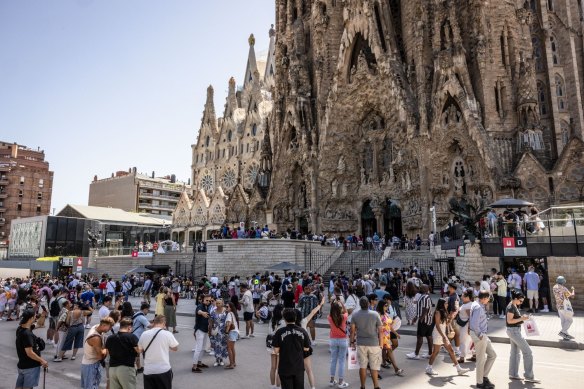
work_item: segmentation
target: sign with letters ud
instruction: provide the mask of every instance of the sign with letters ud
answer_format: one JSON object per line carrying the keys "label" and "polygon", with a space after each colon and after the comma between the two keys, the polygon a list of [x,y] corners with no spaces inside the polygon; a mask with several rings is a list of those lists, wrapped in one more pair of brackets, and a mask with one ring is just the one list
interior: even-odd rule
{"label": "sign with letters ud", "polygon": [[503,238],[503,248],[504,256],[527,256],[527,246],[525,237],[509,237],[507,238]]}

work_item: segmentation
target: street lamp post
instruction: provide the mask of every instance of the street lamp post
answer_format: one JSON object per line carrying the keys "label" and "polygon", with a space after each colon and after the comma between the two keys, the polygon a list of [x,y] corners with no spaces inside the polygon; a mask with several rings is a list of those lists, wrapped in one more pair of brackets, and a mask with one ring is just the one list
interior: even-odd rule
{"label": "street lamp post", "polygon": [[433,233],[434,245],[430,245],[434,247],[434,251],[435,249],[435,243],[437,234],[436,221],[436,204],[434,200],[432,202],[432,207],[429,209],[432,213],[432,223]]}

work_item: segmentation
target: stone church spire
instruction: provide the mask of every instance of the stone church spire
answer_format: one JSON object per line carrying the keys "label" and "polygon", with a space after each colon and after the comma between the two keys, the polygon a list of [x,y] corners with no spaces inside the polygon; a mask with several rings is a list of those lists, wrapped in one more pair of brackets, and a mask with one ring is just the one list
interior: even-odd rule
{"label": "stone church spire", "polygon": [[254,78],[258,72],[257,62],[256,58],[255,49],[255,38],[252,33],[248,39],[250,48],[249,49],[248,59],[244,79],[244,87],[256,80]]}

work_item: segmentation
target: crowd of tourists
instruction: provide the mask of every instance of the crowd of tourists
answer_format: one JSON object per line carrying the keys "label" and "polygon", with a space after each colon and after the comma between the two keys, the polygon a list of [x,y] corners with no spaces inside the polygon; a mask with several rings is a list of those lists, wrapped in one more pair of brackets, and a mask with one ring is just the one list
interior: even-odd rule
{"label": "crowd of tourists", "polygon": [[[236,275],[220,278],[214,274],[194,284],[187,278],[125,276],[117,281],[105,276],[95,279],[74,277],[0,280],[0,311],[2,320],[19,322],[16,337],[18,360],[17,388],[32,388],[38,386],[41,368],[46,368],[51,359],[41,355],[53,352],[52,364],[75,360],[81,352],[81,388],[96,388],[105,380],[111,389],[136,387],[136,374],[144,374],[144,388],[171,388],[173,372],[170,364],[169,353],[178,349],[176,315],[178,301],[182,298],[196,298],[192,373],[201,374],[212,365],[229,371],[237,368],[236,343],[243,339],[254,339],[256,325],[268,326],[265,342],[270,368],[267,377],[272,388],[303,388],[305,375],[312,389],[318,385],[312,364],[312,354],[316,344],[316,320],[326,314],[329,326],[330,372],[327,383],[343,389],[350,385],[346,378],[347,366],[352,363],[359,369],[360,387],[364,388],[369,376],[377,389],[386,369],[398,376],[405,375],[406,365],[418,360],[428,361],[424,372],[431,376],[439,374],[433,365],[441,349],[447,352],[459,376],[467,374],[471,363],[475,364],[477,388],[493,388],[489,373],[497,356],[489,340],[488,331],[489,319],[505,319],[511,346],[509,362],[509,378],[537,383],[533,370],[533,355],[521,331],[521,324],[532,317],[520,311],[525,307],[533,313],[539,312],[541,278],[532,266],[522,277],[513,268],[505,277],[495,269],[481,279],[470,283],[453,275],[445,279],[443,287],[435,282],[433,269],[410,268],[334,274],[324,279],[321,275],[306,272],[285,274],[283,278],[273,273],[255,274],[242,278]],[[558,277],[552,291],[561,321],[560,336],[568,341],[573,312],[570,301],[575,292],[566,288],[565,277]],[[417,326],[417,339],[415,351],[406,355],[408,363],[394,355],[400,340],[399,329],[402,323]],[[128,300],[128,295],[139,287],[143,302],[136,310]],[[524,377],[519,376],[519,355],[524,358]],[[46,337],[37,336],[39,328],[46,328]],[[150,309],[152,300],[157,301],[153,318]],[[543,301],[543,310],[549,310],[548,301]],[[421,353],[425,340],[428,352]]]}

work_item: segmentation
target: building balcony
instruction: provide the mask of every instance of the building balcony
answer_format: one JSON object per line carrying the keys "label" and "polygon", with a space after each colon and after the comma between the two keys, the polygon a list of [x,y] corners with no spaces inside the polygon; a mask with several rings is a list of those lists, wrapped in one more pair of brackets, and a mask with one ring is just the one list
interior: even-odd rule
{"label": "building balcony", "polygon": [[148,203],[139,203],[139,208],[144,209],[153,209],[160,210],[173,211],[177,207],[174,205],[162,205],[160,204],[156,205]]}
{"label": "building balcony", "polygon": [[140,181],[139,184],[140,188],[151,188],[164,190],[173,192],[177,193],[181,193],[184,189],[182,184],[170,184],[148,181]]}
{"label": "building balcony", "polygon": [[0,199],[6,199],[8,196],[9,195],[5,192],[1,193],[0,194]]}
{"label": "building balcony", "polygon": [[1,226],[5,225],[6,221],[6,219],[4,218],[0,218],[0,226]]}
{"label": "building balcony", "polygon": [[140,192],[139,195],[140,198],[155,199],[164,199],[173,200],[176,202],[180,201],[179,200],[179,197],[166,195],[156,195],[151,193],[145,192]]}
{"label": "building balcony", "polygon": [[0,185],[8,185],[9,183],[8,178],[5,176],[1,177],[0,178]]}

